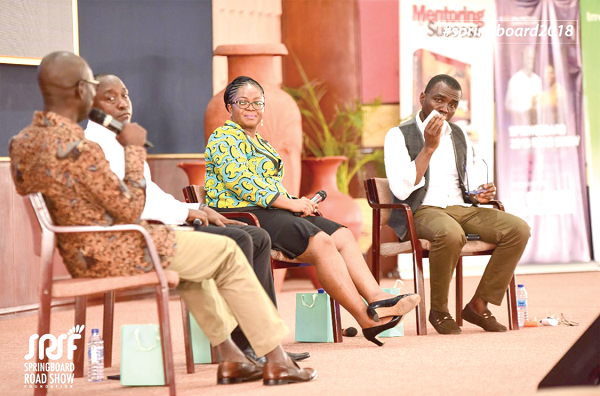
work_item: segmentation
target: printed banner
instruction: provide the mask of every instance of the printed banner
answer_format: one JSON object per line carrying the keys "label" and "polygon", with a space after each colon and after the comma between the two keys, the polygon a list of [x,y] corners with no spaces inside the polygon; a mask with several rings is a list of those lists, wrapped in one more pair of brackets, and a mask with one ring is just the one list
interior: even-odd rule
{"label": "printed banner", "polygon": [[600,53],[596,47],[600,41],[600,2],[596,0],[581,0],[580,6],[581,12],[581,40],[583,75],[583,88],[585,136],[588,172],[588,184],[590,211],[592,243],[595,261],[600,261],[600,207],[598,203],[600,199],[600,110],[600,76],[598,72],[600,68]]}
{"label": "printed banner", "polygon": [[419,95],[423,92],[428,81],[437,74],[447,74],[456,78],[462,86],[462,99],[452,121],[460,126],[467,132],[474,147],[475,161],[482,172],[486,171],[486,166],[481,163],[482,158],[488,165],[489,180],[493,175],[493,149],[494,127],[493,88],[493,49],[494,37],[487,25],[490,20],[495,20],[494,0],[402,0],[400,4],[400,92],[401,118],[420,111]]}
{"label": "printed banner", "polygon": [[582,97],[580,45],[579,5],[577,0],[506,0],[497,2],[497,20],[495,24],[495,91],[498,132],[497,141],[497,173],[498,195],[510,212],[526,220],[532,228],[532,236],[521,262],[535,263],[590,262],[588,207],[585,178],[582,114]]}

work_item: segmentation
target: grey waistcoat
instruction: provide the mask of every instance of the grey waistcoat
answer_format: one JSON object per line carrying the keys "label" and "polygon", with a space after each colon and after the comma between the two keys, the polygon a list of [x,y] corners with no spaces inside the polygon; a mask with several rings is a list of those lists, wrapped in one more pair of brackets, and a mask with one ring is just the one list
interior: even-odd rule
{"label": "grey waistcoat", "polygon": [[[456,165],[459,177],[459,183],[465,203],[473,203],[466,193],[466,189],[464,185],[467,148],[465,137],[461,129],[453,123],[449,123],[452,131],[451,136],[455,153]],[[413,119],[399,126],[400,131],[403,133],[407,150],[412,161],[414,161],[424,146],[424,139],[422,134],[419,129],[415,119]],[[400,200],[392,194],[393,203],[404,203],[409,205],[414,214],[421,205],[428,190],[429,182],[429,167],[424,174],[425,181],[424,186],[416,190],[405,200]],[[400,210],[394,209],[391,213],[388,226],[392,227],[400,239],[404,238],[407,232],[407,222],[405,217]]]}

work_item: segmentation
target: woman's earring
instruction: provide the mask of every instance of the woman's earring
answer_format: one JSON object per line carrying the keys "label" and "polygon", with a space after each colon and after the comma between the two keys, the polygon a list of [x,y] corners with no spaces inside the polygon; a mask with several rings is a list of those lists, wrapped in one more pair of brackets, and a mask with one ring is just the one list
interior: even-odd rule
{"label": "woman's earring", "polygon": [[264,126],[264,121],[261,119],[260,125],[261,127]]}

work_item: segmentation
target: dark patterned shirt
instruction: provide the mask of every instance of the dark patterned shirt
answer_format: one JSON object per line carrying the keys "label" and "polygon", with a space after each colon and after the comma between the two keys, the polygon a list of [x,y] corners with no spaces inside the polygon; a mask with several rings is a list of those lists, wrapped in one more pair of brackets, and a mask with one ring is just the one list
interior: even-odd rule
{"label": "dark patterned shirt", "polygon": [[[168,258],[175,254],[175,236],[173,231],[166,226],[150,224],[138,221],[145,202],[145,182],[142,169],[147,152],[141,147],[131,145],[125,148],[125,175],[123,182],[112,172],[101,148],[95,143],[85,139],[83,130],[79,125],[68,119],[51,112],[35,112],[31,125],[12,138],[9,144],[13,180],[20,195],[38,192],[43,194],[55,224],[60,225],[106,225],[139,223],[150,231],[164,266],[168,265]],[[101,277],[139,274],[152,269],[142,235],[137,232],[102,232],[100,233],[58,234],[57,238],[59,250],[72,277]]]}

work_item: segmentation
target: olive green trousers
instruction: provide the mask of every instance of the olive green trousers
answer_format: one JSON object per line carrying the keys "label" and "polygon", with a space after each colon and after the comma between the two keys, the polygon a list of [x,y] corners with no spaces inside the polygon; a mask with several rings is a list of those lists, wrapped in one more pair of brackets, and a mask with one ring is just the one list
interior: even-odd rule
{"label": "olive green trousers", "polygon": [[488,263],[476,291],[475,295],[492,304],[500,305],[515,269],[524,251],[530,235],[530,228],[526,222],[515,216],[496,209],[476,207],[465,207],[457,205],[444,208],[429,206],[422,206],[414,213],[415,225],[418,238],[430,240],[432,244],[429,256],[431,295],[431,309],[442,312],[449,312],[448,299],[450,283],[460,255],[460,251],[467,241],[466,234],[478,234],[484,242],[496,244],[497,246]]}

